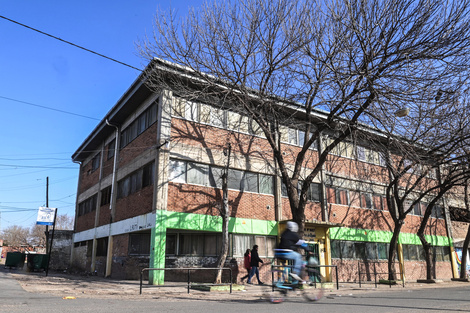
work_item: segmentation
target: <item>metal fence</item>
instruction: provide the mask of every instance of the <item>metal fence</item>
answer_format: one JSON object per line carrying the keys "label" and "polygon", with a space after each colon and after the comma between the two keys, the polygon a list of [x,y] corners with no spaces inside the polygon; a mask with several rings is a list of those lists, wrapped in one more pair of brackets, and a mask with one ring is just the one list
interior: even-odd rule
{"label": "metal fence", "polygon": [[[378,282],[377,278],[381,275],[387,275],[387,279],[386,280],[389,284],[391,289],[392,284],[392,280],[388,280],[388,271],[384,272],[380,271],[377,271],[377,264],[385,265],[389,266],[387,262],[362,262],[364,263],[358,262],[359,287],[362,287],[362,283],[367,281],[362,281],[361,276],[366,275],[374,276],[375,287],[377,288]],[[400,277],[404,277],[402,275],[402,268],[400,263],[398,262],[393,262],[394,266],[398,263],[398,273],[397,273]],[[369,266],[369,270],[361,272],[361,264],[366,265],[373,265],[373,267]],[[403,279],[402,282],[403,287],[405,287],[405,283]]]}
{"label": "metal fence", "polygon": [[[143,273],[145,272],[156,271],[168,271],[175,270],[182,271],[186,270],[187,272],[187,284],[184,285],[185,286],[187,285],[187,292],[190,293],[191,285],[192,285],[191,278],[191,271],[202,270],[213,270],[211,271],[218,270],[223,270],[221,271],[228,270],[230,273],[230,283],[215,284],[213,283],[199,284],[199,283],[196,285],[200,286],[224,286],[229,285],[230,287],[230,293],[232,293],[232,269],[230,268],[175,268],[145,268],[141,270],[140,275],[140,294],[142,294],[143,282]],[[155,287],[166,287],[163,285],[155,285]]]}
{"label": "metal fence", "polygon": [[[338,291],[339,289],[339,285],[338,270],[337,265],[317,265],[313,266],[306,266],[309,268],[322,268],[320,267],[329,268],[333,268],[335,269],[336,287]],[[278,268],[293,268],[293,265],[271,265],[273,269]],[[272,278],[274,281],[274,272],[272,272]],[[331,272],[330,275],[331,277]],[[274,289],[274,286],[273,287]]]}

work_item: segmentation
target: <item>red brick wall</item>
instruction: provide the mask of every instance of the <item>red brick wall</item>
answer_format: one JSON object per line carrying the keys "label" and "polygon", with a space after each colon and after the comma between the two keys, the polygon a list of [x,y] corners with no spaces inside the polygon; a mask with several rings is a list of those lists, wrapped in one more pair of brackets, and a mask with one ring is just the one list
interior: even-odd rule
{"label": "red brick wall", "polygon": [[[195,185],[175,183],[170,181],[168,195],[168,210],[171,211],[213,215],[215,216],[220,215],[216,207],[221,203],[222,195],[216,195],[216,189],[214,188]],[[232,217],[260,219],[263,220],[275,220],[274,203],[274,197],[271,195],[266,195],[255,193],[234,191],[230,189],[229,194],[229,201]],[[270,209],[266,209],[269,204]]]}
{"label": "red brick wall", "polygon": [[94,227],[95,218],[96,212],[96,210],[93,211],[78,217],[76,217],[76,227],[75,231],[78,232],[90,229]]}
{"label": "red brick wall", "polygon": [[[364,262],[356,260],[348,260],[332,259],[332,264],[338,267],[339,282],[359,282],[359,267],[360,269],[360,273],[361,281],[375,281],[375,277],[377,277],[377,281],[380,279],[388,279],[388,265],[387,261],[373,262]],[[424,261],[405,261],[405,281],[415,281],[421,279],[426,279],[426,265]],[[435,267],[435,271],[436,279],[448,279],[452,278],[452,269],[450,261],[446,261],[444,262],[436,262]],[[395,267],[397,275],[397,279],[400,279],[398,263],[395,263]]]}
{"label": "red brick wall", "polygon": [[100,170],[99,168],[92,172],[91,173],[92,163],[90,160],[88,163],[84,165],[82,164],[80,167],[80,184],[78,192],[81,193],[87,190],[94,185],[98,183]]}
{"label": "red brick wall", "polygon": [[153,185],[150,185],[135,193],[125,198],[118,199],[116,203],[116,209],[115,220],[112,222],[123,220],[140,215],[152,212],[153,194]]}
{"label": "red brick wall", "polygon": [[157,142],[157,131],[158,127],[157,123],[155,123],[126,146],[119,152],[119,159],[118,163],[119,169],[130,163],[137,157],[144,152],[150,149],[154,149]]}
{"label": "red brick wall", "polygon": [[452,225],[453,237],[455,239],[464,239],[466,236],[468,229],[468,223],[462,222],[452,221]]}
{"label": "red brick wall", "polygon": [[109,224],[110,222],[111,215],[110,204],[108,204],[100,207],[100,211],[98,219],[98,226]]}

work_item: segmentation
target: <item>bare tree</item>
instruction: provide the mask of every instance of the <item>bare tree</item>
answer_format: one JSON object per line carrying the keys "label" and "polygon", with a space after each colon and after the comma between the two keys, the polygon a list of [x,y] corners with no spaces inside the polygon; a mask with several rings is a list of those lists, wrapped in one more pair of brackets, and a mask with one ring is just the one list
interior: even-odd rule
{"label": "bare tree", "polygon": [[6,244],[10,246],[26,246],[30,244],[30,240],[29,239],[30,235],[30,231],[29,228],[16,225],[12,225],[2,230],[1,235],[1,236],[5,243]]}
{"label": "bare tree", "polygon": [[46,245],[46,238],[45,227],[46,226],[42,225],[33,224],[29,230],[30,232],[30,242],[32,245],[45,247]]}
{"label": "bare tree", "polygon": [[73,230],[74,224],[74,217],[70,216],[66,215],[68,214],[64,214],[62,215],[58,215],[56,218],[55,226],[57,230]]}
{"label": "bare tree", "polygon": [[[319,173],[332,149],[356,132],[362,122],[376,121],[376,112],[392,113],[406,104],[424,101],[439,88],[445,91],[457,82],[468,67],[467,49],[470,43],[469,12],[469,1],[413,1],[409,0],[331,1],[246,0],[208,3],[198,10],[194,10],[184,19],[177,21],[173,12],[158,12],[155,19],[155,30],[152,38],[140,43],[138,48],[143,58],[153,62],[146,73],[147,83],[154,90],[168,89],[183,97],[218,104],[222,102],[233,110],[247,115],[258,124],[268,141],[287,191],[293,218],[303,228],[308,189],[312,181]],[[282,153],[286,146],[281,144],[282,128],[286,125],[294,125],[304,132],[303,146],[295,153],[293,163]],[[319,151],[313,166],[306,164],[312,157],[308,150],[324,133],[332,133],[335,139]],[[299,194],[298,182],[302,182]]]}

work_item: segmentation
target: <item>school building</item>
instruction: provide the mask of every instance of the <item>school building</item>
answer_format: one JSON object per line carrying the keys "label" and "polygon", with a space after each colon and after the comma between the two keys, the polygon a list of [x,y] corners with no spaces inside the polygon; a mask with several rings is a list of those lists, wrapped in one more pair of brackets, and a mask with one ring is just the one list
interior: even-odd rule
{"label": "school building", "polygon": [[[258,244],[260,257],[270,263],[276,242],[284,223],[292,218],[289,203],[268,144],[256,123],[240,113],[199,101],[189,101],[167,90],[152,92],[140,76],[130,87],[73,154],[72,159],[80,165],[72,256],[72,265],[84,271],[121,279],[138,279],[141,268],[213,267],[221,244],[221,219],[218,211],[222,203],[221,174],[227,161],[226,153],[227,143],[231,143],[231,157],[228,175],[229,201],[231,216],[229,223],[230,245],[226,265],[231,267],[236,278],[244,275],[243,256],[246,249]],[[386,272],[388,244],[392,235],[393,223],[385,201],[385,185],[379,174],[362,176],[360,168],[380,174],[386,170],[380,153],[374,150],[369,141],[344,142],[331,153],[331,158],[311,185],[305,212],[305,239],[315,247],[322,265],[334,265],[338,267],[340,281],[357,281],[361,271],[361,280],[370,280],[372,271]],[[420,241],[415,234],[426,203],[420,203],[406,219],[399,241],[397,262],[407,280],[425,279],[425,263]],[[433,246],[436,278],[452,278],[455,271],[450,224],[446,206],[436,208],[426,233]],[[298,153],[306,133],[290,125],[284,125],[281,137],[286,153]],[[320,141],[307,152],[313,165],[318,157],[319,148],[333,138],[335,134],[325,133]],[[152,282],[159,283],[174,276],[170,272],[157,276]],[[316,118],[326,118],[326,112],[315,111]],[[335,278],[326,269],[329,279]]]}

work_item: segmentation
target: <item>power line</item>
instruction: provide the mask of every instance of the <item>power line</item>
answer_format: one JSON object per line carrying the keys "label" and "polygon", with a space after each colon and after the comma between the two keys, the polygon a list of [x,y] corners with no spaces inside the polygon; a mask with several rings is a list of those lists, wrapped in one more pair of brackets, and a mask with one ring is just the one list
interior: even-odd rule
{"label": "power line", "polygon": [[33,165],[29,166],[25,165],[16,165],[4,164],[0,164],[0,166],[17,168],[33,168],[52,169],[77,169],[76,167],[56,166],[41,166]]}
{"label": "power line", "polygon": [[71,112],[53,108],[24,101],[6,97],[2,96],[0,96],[0,98],[25,104],[50,110],[71,115],[77,116],[89,119],[100,121],[100,119],[83,115]]}
{"label": "power line", "polygon": [[142,72],[142,70],[130,65],[99,53],[81,46],[68,41],[67,41],[55,36],[39,30],[29,26],[8,18],[4,16],[0,15],[0,18],[2,18],[6,20],[29,29],[37,32],[55,39],[68,44],[86,51],[94,54],[112,61],[131,68],[140,71],[138,72]]}

